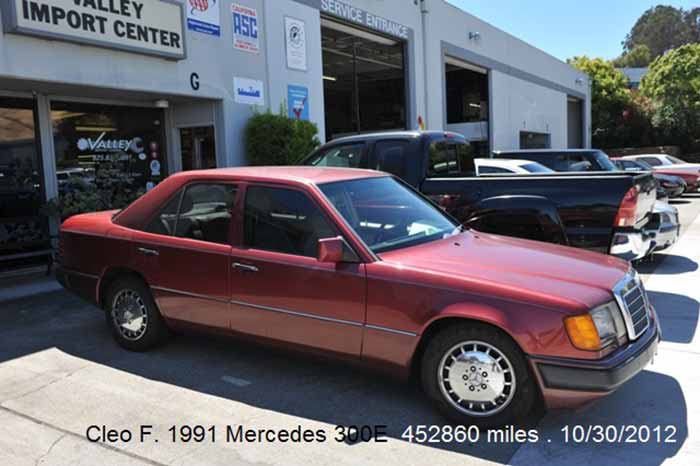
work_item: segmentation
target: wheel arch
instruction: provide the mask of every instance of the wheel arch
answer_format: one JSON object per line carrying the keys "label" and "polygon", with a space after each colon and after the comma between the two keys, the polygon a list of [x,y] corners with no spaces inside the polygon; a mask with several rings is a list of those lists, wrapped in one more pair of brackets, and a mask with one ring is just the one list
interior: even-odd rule
{"label": "wheel arch", "polygon": [[410,377],[414,380],[419,377],[423,356],[431,339],[444,329],[454,325],[479,325],[491,327],[498,331],[511,340],[522,353],[525,357],[527,355],[522,346],[514,336],[506,329],[507,325],[503,315],[499,311],[488,313],[487,315],[471,313],[466,313],[463,311],[448,311],[437,316],[429,322],[421,333],[420,339],[412,356],[410,367]]}
{"label": "wheel arch", "polygon": [[148,286],[148,283],[140,273],[132,269],[124,267],[110,267],[104,271],[99,281],[97,293],[97,302],[102,309],[106,309],[106,300],[109,289],[115,281],[123,277],[132,277],[139,280]]}

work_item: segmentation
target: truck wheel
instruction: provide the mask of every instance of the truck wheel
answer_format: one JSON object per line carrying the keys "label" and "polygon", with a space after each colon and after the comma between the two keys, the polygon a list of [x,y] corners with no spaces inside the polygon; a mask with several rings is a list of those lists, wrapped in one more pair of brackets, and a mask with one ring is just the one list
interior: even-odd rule
{"label": "truck wheel", "polygon": [[528,369],[526,361],[521,351],[509,337],[493,327],[483,324],[476,323],[455,325],[442,330],[429,341],[421,364],[421,376],[424,389],[438,409],[452,422],[462,425],[475,425],[481,428],[492,428],[520,422],[532,410],[536,397],[536,387]]}
{"label": "truck wheel", "polygon": [[109,289],[107,300],[106,318],[115,339],[123,347],[131,351],[146,351],[161,342],[167,333],[167,328],[149,290],[141,280],[133,277],[124,277],[116,280]]}

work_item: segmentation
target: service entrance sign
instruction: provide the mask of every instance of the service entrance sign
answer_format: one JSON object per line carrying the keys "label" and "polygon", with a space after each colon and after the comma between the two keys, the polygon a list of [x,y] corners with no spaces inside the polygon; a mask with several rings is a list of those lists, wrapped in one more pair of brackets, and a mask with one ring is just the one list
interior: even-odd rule
{"label": "service entrance sign", "polygon": [[182,3],[171,0],[1,0],[4,32],[36,36],[122,50],[180,60],[186,58],[185,35],[185,17]]}

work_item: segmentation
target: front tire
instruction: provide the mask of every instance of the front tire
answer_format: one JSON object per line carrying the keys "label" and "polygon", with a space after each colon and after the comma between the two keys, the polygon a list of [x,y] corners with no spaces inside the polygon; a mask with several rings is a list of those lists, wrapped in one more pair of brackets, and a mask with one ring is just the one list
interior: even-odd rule
{"label": "front tire", "polygon": [[424,390],[439,411],[455,424],[464,425],[475,425],[483,429],[500,427],[521,422],[533,408],[536,398],[536,386],[532,378],[525,359],[518,346],[506,335],[494,327],[478,323],[456,325],[443,329],[429,341],[421,364],[421,377]]}
{"label": "front tire", "polygon": [[141,352],[152,348],[161,342],[167,334],[167,328],[148,288],[142,281],[134,277],[125,277],[117,280],[110,288],[107,296],[106,319],[116,341],[123,347],[131,351]]}

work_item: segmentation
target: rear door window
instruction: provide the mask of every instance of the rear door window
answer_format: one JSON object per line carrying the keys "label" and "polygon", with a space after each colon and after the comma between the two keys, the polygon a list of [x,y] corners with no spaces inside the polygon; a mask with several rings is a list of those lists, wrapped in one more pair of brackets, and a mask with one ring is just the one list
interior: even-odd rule
{"label": "rear door window", "polygon": [[566,171],[577,172],[589,171],[593,171],[597,169],[587,158],[584,154],[573,153],[568,155],[568,166]]}
{"label": "rear door window", "polygon": [[187,187],[182,199],[175,229],[175,236],[220,244],[229,244],[229,237],[230,225],[237,187],[232,185],[218,184],[195,184]]}
{"label": "rear door window", "polygon": [[372,164],[374,169],[392,174],[401,178],[405,178],[406,166],[406,155],[408,151],[409,141],[401,140],[387,140],[380,141],[375,144],[372,158],[374,163]]}
{"label": "rear door window", "polygon": [[167,236],[173,236],[220,244],[229,244],[229,235],[232,215],[237,189],[235,185],[212,183],[199,183],[189,185],[172,198],[152,219],[145,230],[150,233]]}
{"label": "rear door window", "polygon": [[436,141],[431,144],[429,150],[429,157],[428,176],[433,177],[449,176],[462,177],[471,177],[476,176],[476,171],[474,159],[478,156],[475,152],[472,146],[462,142],[452,141]]}

